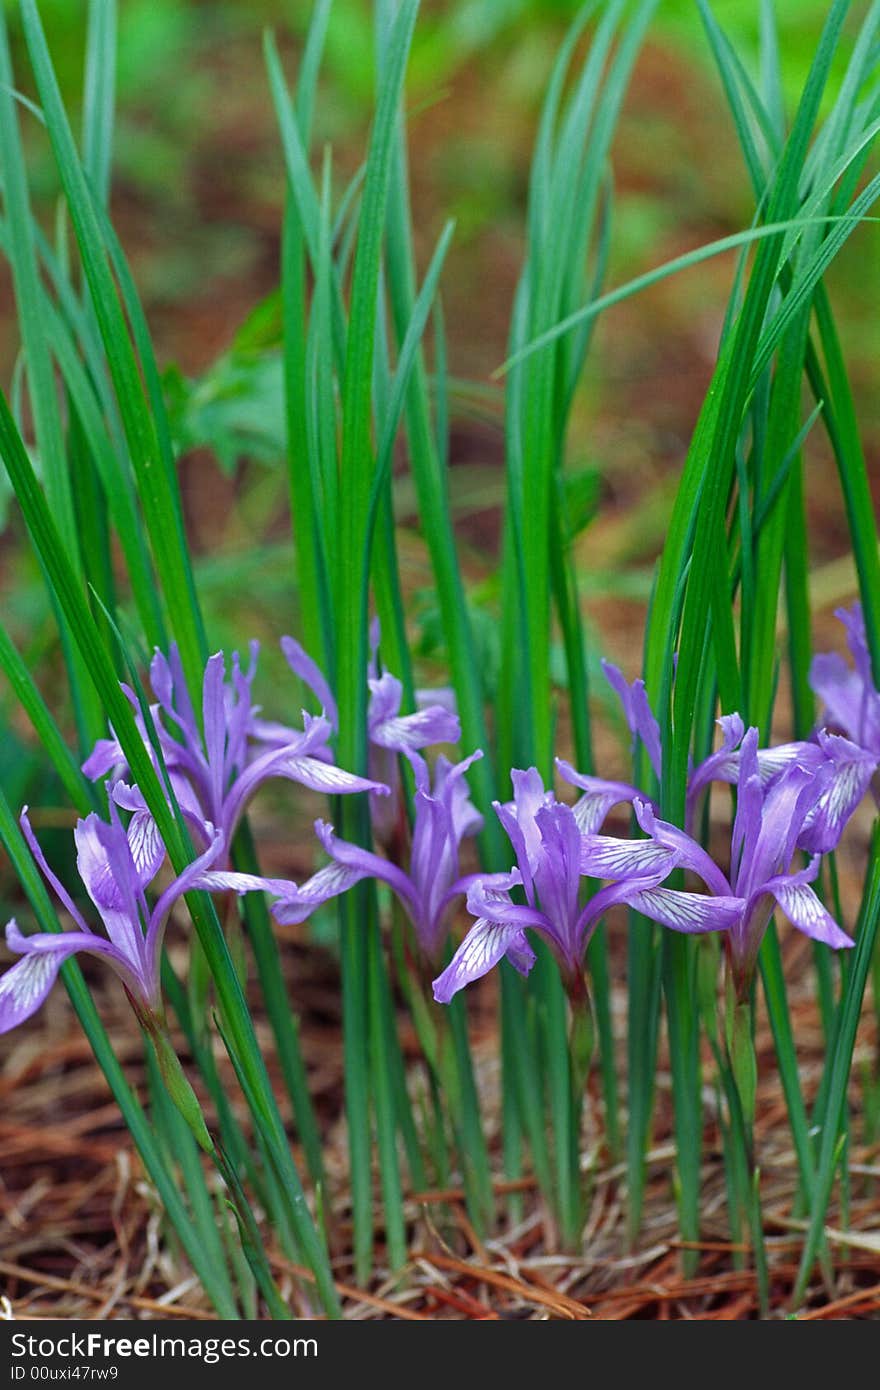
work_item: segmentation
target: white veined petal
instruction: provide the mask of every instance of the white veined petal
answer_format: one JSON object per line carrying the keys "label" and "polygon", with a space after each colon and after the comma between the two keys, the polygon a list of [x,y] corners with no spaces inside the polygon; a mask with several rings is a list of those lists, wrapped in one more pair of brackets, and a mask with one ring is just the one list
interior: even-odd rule
{"label": "white veined petal", "polygon": [[653,920],[674,930],[696,933],[724,929],[731,925],[737,916],[739,905],[737,900],[662,888],[652,888],[641,891],[630,900],[635,908]]}
{"label": "white veined petal", "polygon": [[490,969],[505,951],[511,934],[511,927],[481,918],[470,931],[462,944],[459,960],[459,966],[462,971],[474,977]]}
{"label": "white veined petal", "polygon": [[165,857],[165,848],[154,819],[149,812],[139,810],[134,813],[128,827],[128,840],[139,883],[143,886],[147,886],[155,876]]}
{"label": "white veined petal", "polygon": [[326,763],[318,759],[305,756],[290,759],[275,769],[276,775],[285,776],[298,781],[315,790],[335,792],[346,792],[374,788],[375,784],[346,771],[331,763]]}
{"label": "white veined petal", "polygon": [[813,939],[823,942],[836,950],[854,945],[851,939],[838,925],[809,885],[796,882],[793,877],[791,884],[782,883],[775,887],[774,895],[783,912],[797,928]]}
{"label": "white veined petal", "polygon": [[362,872],[353,867],[333,862],[319,870],[301,886],[298,892],[298,900],[322,902],[327,898],[340,894],[362,877]]}
{"label": "white veined petal", "polygon": [[582,845],[581,872],[597,878],[611,878],[624,877],[637,872],[647,872],[657,869],[672,858],[669,849],[651,840],[631,841],[608,836],[585,837]]}
{"label": "white veined petal", "polygon": [[4,1032],[28,1018],[41,1004],[51,989],[59,970],[59,961],[55,952],[33,952],[20,959],[0,977],[0,1032]]}

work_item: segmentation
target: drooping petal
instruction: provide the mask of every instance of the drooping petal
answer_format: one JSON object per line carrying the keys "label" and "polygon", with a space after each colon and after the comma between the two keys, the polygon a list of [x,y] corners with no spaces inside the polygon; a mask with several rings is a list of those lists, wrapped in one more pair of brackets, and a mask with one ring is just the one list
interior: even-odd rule
{"label": "drooping petal", "polygon": [[652,874],[644,874],[631,878],[625,878],[611,883],[593,895],[581,911],[571,937],[574,948],[570,964],[572,968],[578,968],[591,935],[607,912],[616,906],[629,904],[634,894],[659,885],[669,875],[666,866],[661,864]]}
{"label": "drooping petal", "polygon": [[327,763],[313,757],[302,757],[293,755],[277,764],[272,775],[295,781],[312,789],[334,795],[367,791],[381,795],[389,795],[389,789],[385,784],[351,773],[333,764]]}
{"label": "drooping petal", "polygon": [[44,1002],[54,983],[61,965],[74,953],[82,951],[103,958],[115,969],[132,993],[139,994],[139,981],[124,959],[112,944],[88,931],[66,932],[56,934],[38,933],[25,938],[13,919],[6,925],[7,946],[22,957],[0,977],[0,1033],[8,1031],[31,1016]]}
{"label": "drooping petal", "polygon": [[319,870],[301,885],[291,884],[272,907],[272,914],[279,923],[290,925],[304,921],[322,904],[346,891],[356,883],[369,876],[366,869],[331,862]]}
{"label": "drooping petal", "polygon": [[[56,979],[61,963],[71,951],[58,950],[54,952],[27,953],[0,976],[0,1033],[5,1033],[24,1021],[37,1011],[48,995]],[[11,949],[18,949],[9,935],[18,930],[15,922],[11,921],[7,927],[7,943]]]}
{"label": "drooping petal", "polygon": [[677,862],[675,854],[666,847],[653,840],[629,840],[603,835],[582,836],[580,868],[581,874],[601,879],[619,879],[633,877],[652,872],[667,864],[670,872]]}
{"label": "drooping petal", "polygon": [[796,741],[757,750],[757,764],[762,786],[766,787],[776,778],[796,763],[805,768],[816,770],[821,766],[824,755],[821,749],[817,744],[804,741]]}
{"label": "drooping petal", "polygon": [[375,877],[387,883],[411,912],[416,905],[416,896],[412,879],[397,866],[370,851],[337,837],[332,826],[320,819],[315,822],[315,831],[327,855],[338,864],[357,871],[360,877]]}
{"label": "drooping petal", "polygon": [[742,899],[731,896],[717,896],[710,894],[700,894],[659,887],[653,887],[634,893],[628,900],[630,906],[643,915],[670,929],[692,934],[727,930],[741,919],[744,906]]}
{"label": "drooping petal", "polygon": [[514,871],[509,874],[478,874],[468,890],[467,901],[468,910],[476,917],[484,916],[495,921],[511,921],[522,927],[532,927],[539,930],[545,930],[547,923],[546,915],[534,907],[515,903],[510,899],[509,889],[520,881],[520,875]]}
{"label": "drooping petal", "polygon": [[470,929],[447,967],[433,982],[434,999],[439,1003],[448,1003],[460,989],[485,975],[506,955],[517,970],[524,975],[528,974],[535,960],[535,955],[520,927],[479,918]]}
{"label": "drooping petal", "polygon": [[211,892],[232,891],[240,896],[249,892],[260,891],[275,897],[282,898],[297,890],[296,882],[287,880],[270,878],[248,873],[221,870],[217,871],[209,869],[198,876],[190,886],[193,890]]}
{"label": "drooping petal", "polygon": [[312,721],[305,735],[296,743],[284,748],[271,748],[251,763],[235,781],[226,796],[223,809],[225,834],[231,838],[249,800],[265,781],[278,777],[296,782],[312,789],[330,794],[345,794],[366,791],[387,795],[390,789],[384,784],[349,773],[333,764],[303,751],[310,739],[313,745],[321,732],[321,726],[328,728],[326,721]]}
{"label": "drooping petal", "polygon": [[792,924],[809,937],[836,949],[853,947],[854,942],[839,926],[824,906],[810,885],[818,871],[819,857],[816,856],[806,870],[770,881],[764,886],[772,893],[783,912]]}
{"label": "drooping petal", "polygon": [[154,819],[149,811],[138,811],[133,814],[127,829],[127,838],[138,881],[143,889],[152,882],[164,861],[166,850]]}

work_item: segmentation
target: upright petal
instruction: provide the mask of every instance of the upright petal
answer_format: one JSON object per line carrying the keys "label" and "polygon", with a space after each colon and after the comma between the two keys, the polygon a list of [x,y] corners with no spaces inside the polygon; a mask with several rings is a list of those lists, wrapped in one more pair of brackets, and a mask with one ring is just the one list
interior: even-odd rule
{"label": "upright petal", "polygon": [[732,848],[730,878],[739,890],[741,877],[745,882],[760,827],[764,799],[757,761],[758,731],[754,726],[748,729],[742,741],[739,757],[737,808],[732,833]]}
{"label": "upright petal", "polygon": [[223,799],[227,781],[226,745],[227,741],[225,683],[225,658],[221,651],[209,658],[205,668],[203,683],[203,718],[205,751],[207,756],[210,797],[208,812],[215,825],[221,823]]}
{"label": "upright petal", "polygon": [[826,761],[816,771],[795,764],[771,784],[765,795],[761,812],[760,827],[744,874],[737,877],[737,892],[746,897],[756,891],[772,877],[788,870],[808,811],[817,803],[826,789],[833,774],[832,768]]}
{"label": "upright petal", "polygon": [[127,766],[126,759],[118,739],[113,737],[109,739],[99,739],[96,743],[92,752],[82,765],[82,772],[91,781],[96,781],[112,772],[118,772]]}
{"label": "upright petal", "polygon": [[736,782],[738,770],[738,759],[735,752],[742,740],[744,733],[744,725],[739,713],[723,716],[716,721],[722,732],[722,740],[720,748],[705,759],[692,771],[688,779],[687,798],[687,829],[691,828],[696,804],[700,795],[712,781]]}
{"label": "upright petal", "polygon": [[534,903],[535,890],[533,878],[541,853],[541,834],[536,821],[536,814],[543,807],[556,802],[553,793],[545,790],[542,779],[535,767],[525,770],[513,769],[510,774],[515,800],[503,804],[496,801],[491,804],[513,846],[521,878],[529,902]]}
{"label": "upright petal", "polygon": [[860,742],[864,696],[864,684],[857,672],[851,669],[838,653],[823,653],[815,655],[810,667],[809,678],[810,687],[823,703],[822,719],[825,724],[839,730],[849,738]]}
{"label": "upright petal", "polygon": [[579,914],[578,900],[581,883],[581,836],[570,807],[562,803],[556,802],[538,809],[536,821],[541,837],[541,852],[535,872],[535,882],[541,907],[554,926],[558,937],[566,943],[566,954],[569,959],[577,959],[578,949],[573,936]]}
{"label": "upright petal", "polygon": [[602,668],[606,678],[620,700],[628,726],[633,737],[642,741],[654,771],[658,779],[662,774],[662,755],[659,725],[651,710],[643,680],[637,679],[630,686],[617,666],[602,660]]}
{"label": "upright petal", "polygon": [[443,755],[438,756],[434,769],[434,796],[440,798],[448,806],[452,827],[453,838],[458,846],[465,837],[475,834],[482,828],[483,818],[471,800],[465,774],[474,763],[482,759],[484,753],[478,748],[471,755],[455,764],[450,764]]}
{"label": "upright petal", "polygon": [[338,711],[335,699],[327,681],[320,669],[299,643],[289,636],[281,638],[281,648],[287,662],[293,671],[313,693],[334,730],[338,729]]}
{"label": "upright petal", "polygon": [[[173,641],[169,647],[167,662],[157,648],[151,668],[151,685],[165,713],[173,717],[184,734],[189,749],[200,750],[201,738],[199,723],[191,700],[178,645]],[[158,677],[160,684],[155,683]]]}
{"label": "upright petal", "polygon": [[878,756],[860,748],[841,736],[819,732],[819,749],[827,759],[833,773],[827,786],[808,811],[797,840],[798,847],[810,853],[826,853],[836,848],[847,823],[867,791],[878,765]]}

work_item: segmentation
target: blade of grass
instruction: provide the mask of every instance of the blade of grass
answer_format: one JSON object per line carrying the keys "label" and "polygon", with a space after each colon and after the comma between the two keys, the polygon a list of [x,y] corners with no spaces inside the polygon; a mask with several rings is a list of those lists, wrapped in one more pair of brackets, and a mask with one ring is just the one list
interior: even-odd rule
{"label": "blade of grass", "polygon": [[201,679],[205,653],[205,643],[183,529],[176,475],[172,479],[157,427],[143,391],[139,369],[105,251],[105,227],[81,166],[66,116],[35,0],[21,0],[22,22],[48,130],[114,384],[163,593],[189,684],[194,692]]}
{"label": "blade of grass", "polygon": [[823,1236],[827,1210],[839,1157],[839,1138],[844,1116],[853,1052],[865,989],[875,951],[880,910],[880,825],[875,824],[871,845],[869,868],[856,931],[856,943],[846,989],[837,1016],[835,1035],[826,1055],[824,1079],[827,1083],[827,1097],[822,1116],[818,1159],[807,1235],[792,1300],[795,1307],[802,1301]]}

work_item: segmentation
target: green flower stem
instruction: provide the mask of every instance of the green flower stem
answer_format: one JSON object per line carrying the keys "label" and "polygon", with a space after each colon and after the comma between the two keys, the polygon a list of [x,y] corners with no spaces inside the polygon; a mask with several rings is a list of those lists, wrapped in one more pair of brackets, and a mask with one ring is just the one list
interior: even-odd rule
{"label": "green flower stem", "polygon": [[424,958],[416,959],[408,947],[402,913],[395,907],[393,945],[398,981],[406,999],[431,1079],[445,1099],[456,1140],[468,1215],[478,1233],[490,1229],[494,1214],[494,1200],[488,1156],[460,998],[449,1005],[436,1005],[430,997],[430,980],[437,970]]}
{"label": "green flower stem", "polygon": [[208,1129],[200,1103],[185,1073],[169,1036],[164,1017],[148,1009],[129,995],[130,1000],[143,1030],[153,1047],[161,1076],[169,1096],[199,1147],[213,1161],[231,1194],[230,1203],[238,1224],[244,1253],[273,1319],[290,1319],[292,1314],[282,1298],[272,1277],[259,1229],[234,1165],[230,1163],[221,1145],[215,1143]]}
{"label": "green flower stem", "polygon": [[754,1044],[754,996],[743,1000],[739,995],[729,970],[727,974],[724,1024],[726,1052],[723,1079],[728,1099],[732,1140],[740,1146],[746,1175],[745,1209],[743,1213],[750,1229],[757,1281],[760,1316],[765,1318],[769,1310],[769,1278],[760,1195],[760,1170],[756,1161],[754,1141],[757,1083],[757,1062]]}

